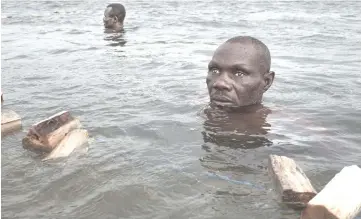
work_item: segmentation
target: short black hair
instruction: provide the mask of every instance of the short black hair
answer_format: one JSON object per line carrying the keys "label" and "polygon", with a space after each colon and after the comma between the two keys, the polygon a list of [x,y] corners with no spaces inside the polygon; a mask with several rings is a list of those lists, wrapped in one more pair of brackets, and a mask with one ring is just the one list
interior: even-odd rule
{"label": "short black hair", "polygon": [[109,11],[105,10],[104,15],[105,16],[111,17],[115,16],[121,22],[123,22],[125,18],[126,14],[126,12],[125,8],[122,4],[118,3],[112,3],[107,6],[108,9],[110,6],[111,10]]}
{"label": "short black hair", "polygon": [[266,63],[267,67],[267,71],[270,71],[271,61],[271,55],[269,50],[267,46],[261,41],[253,37],[249,36],[235,36],[237,37],[233,37],[227,40],[225,43],[232,43],[249,44],[255,47],[260,54],[263,58]]}

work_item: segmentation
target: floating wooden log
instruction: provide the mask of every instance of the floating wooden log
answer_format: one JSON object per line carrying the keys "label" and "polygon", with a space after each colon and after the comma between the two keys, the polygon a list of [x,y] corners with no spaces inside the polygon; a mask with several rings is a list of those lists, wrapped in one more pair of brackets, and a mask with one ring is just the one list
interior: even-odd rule
{"label": "floating wooden log", "polygon": [[306,207],[303,211],[301,215],[301,219],[353,219],[360,213],[361,209],[361,169],[355,165],[345,167],[337,174],[334,177],[312,200],[310,200]]}
{"label": "floating wooden log", "polygon": [[70,113],[66,111],[63,111],[56,114],[33,125],[29,130],[26,136],[22,139],[23,147],[26,149],[43,152],[51,152],[70,131],[77,129],[81,127],[80,121],[70,115]]}
{"label": "floating wooden log", "polygon": [[2,109],[1,112],[1,131],[2,135],[8,134],[15,131],[20,130],[22,126],[21,122],[21,118],[18,114],[11,110],[7,109]]}
{"label": "floating wooden log", "polygon": [[62,140],[52,151],[52,152],[47,155],[43,160],[44,161],[48,160],[67,156],[74,151],[74,149],[88,142],[88,134],[87,130],[81,129],[75,129],[68,133]]}
{"label": "floating wooden log", "polygon": [[305,207],[306,205],[317,193],[310,181],[302,170],[295,162],[293,159],[283,156],[273,155],[269,156],[268,168],[270,176],[272,177],[277,191],[281,197],[282,202],[292,208],[297,209]]}

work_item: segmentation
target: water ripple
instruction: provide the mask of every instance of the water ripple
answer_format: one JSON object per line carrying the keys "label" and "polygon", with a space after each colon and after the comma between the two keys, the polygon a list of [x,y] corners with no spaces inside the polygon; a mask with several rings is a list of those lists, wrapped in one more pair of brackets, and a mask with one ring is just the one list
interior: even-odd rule
{"label": "water ripple", "polygon": [[[300,164],[318,190],[345,165],[357,164],[360,159],[360,87],[361,81],[359,76],[361,48],[359,38],[360,33],[359,1],[329,2],[246,1],[235,4],[230,1],[165,1],[161,4],[144,0],[124,2],[127,12],[124,32],[115,34],[103,32],[102,18],[105,5],[103,1],[30,1],[20,7],[18,2],[7,0],[2,2],[2,89],[5,101],[2,107],[14,110],[22,116],[23,130],[2,138],[2,217],[9,218],[237,218],[241,215],[246,218],[296,218],[297,212],[279,207],[267,173],[267,158],[270,153],[290,156]],[[237,126],[247,125],[246,120],[237,122],[222,118],[226,127],[210,120],[203,112],[209,100],[205,80],[209,60],[219,44],[236,35],[254,35],[269,46],[272,56],[272,68],[276,73],[274,84],[266,94],[264,104],[273,112],[266,116],[262,134],[238,131]],[[76,151],[67,158],[42,163],[39,156],[22,148],[21,141],[31,125],[61,110],[70,110],[82,123],[93,139],[86,154]],[[215,172],[222,178],[209,176],[208,172]],[[255,185],[265,189],[257,189],[249,185]]]}

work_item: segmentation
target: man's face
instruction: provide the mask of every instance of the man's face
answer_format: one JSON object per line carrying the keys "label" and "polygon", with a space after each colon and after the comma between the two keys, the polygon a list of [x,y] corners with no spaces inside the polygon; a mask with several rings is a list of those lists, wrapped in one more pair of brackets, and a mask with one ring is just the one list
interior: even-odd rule
{"label": "man's face", "polygon": [[104,17],[103,19],[104,27],[107,28],[113,28],[114,24],[115,24],[115,20],[114,17]]}
{"label": "man's face", "polygon": [[112,7],[107,7],[104,12],[103,23],[105,28],[114,28],[117,22],[117,18],[112,12]]}
{"label": "man's face", "polygon": [[117,21],[115,16],[113,17],[108,17],[104,16],[103,21],[105,29],[106,28],[114,28],[115,25]]}
{"label": "man's face", "polygon": [[234,108],[255,104],[261,102],[263,93],[267,84],[267,80],[264,76],[268,74],[266,64],[261,57],[260,53],[255,47],[250,44],[232,43],[225,43],[216,50],[208,67],[208,75],[206,81],[210,97],[210,100],[212,104],[219,106]]}

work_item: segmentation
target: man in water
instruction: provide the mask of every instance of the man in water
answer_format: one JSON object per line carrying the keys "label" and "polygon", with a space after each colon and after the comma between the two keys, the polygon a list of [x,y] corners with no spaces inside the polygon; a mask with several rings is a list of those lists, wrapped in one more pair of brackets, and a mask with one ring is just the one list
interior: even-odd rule
{"label": "man in water", "polygon": [[115,31],[119,31],[123,29],[123,24],[126,14],[125,7],[121,4],[117,3],[113,3],[108,5],[104,12],[104,16],[103,20],[104,26],[106,29],[114,30]]}
{"label": "man in water", "polygon": [[248,36],[238,36],[230,39],[225,42],[216,49],[208,66],[208,75],[206,81],[210,99],[210,106],[204,110],[206,118],[204,125],[205,131],[203,135],[205,143],[209,142],[229,147],[238,147],[246,149],[264,146],[268,146],[272,144],[266,137],[268,130],[271,128],[266,119],[271,110],[262,105],[263,94],[270,88],[274,79],[275,73],[270,71],[271,61],[270,53],[266,45],[259,40]]}
{"label": "man in water", "polygon": [[228,109],[239,109],[249,111],[260,109],[263,95],[270,87],[274,79],[275,73],[270,71],[271,61],[270,53],[266,45],[258,39],[247,36],[237,36],[228,40],[217,48],[208,66],[208,75],[206,81],[210,97],[211,105],[221,108]]}

